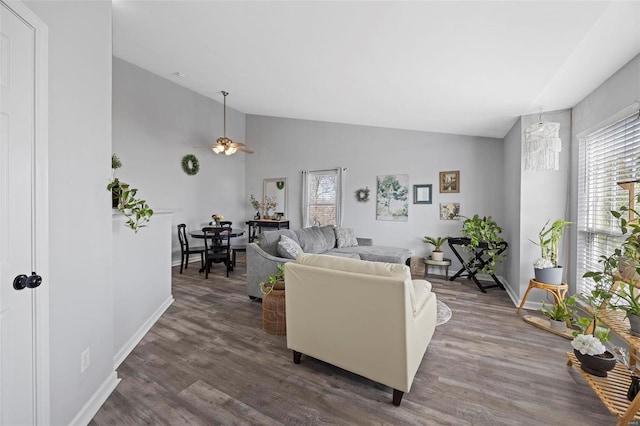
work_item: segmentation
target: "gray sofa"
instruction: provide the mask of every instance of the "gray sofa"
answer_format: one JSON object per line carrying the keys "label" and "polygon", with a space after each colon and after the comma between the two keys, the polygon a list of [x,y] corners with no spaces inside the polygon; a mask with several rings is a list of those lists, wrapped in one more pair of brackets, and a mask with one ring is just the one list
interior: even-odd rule
{"label": "gray sofa", "polygon": [[294,230],[284,229],[264,232],[259,235],[257,243],[247,244],[246,260],[247,264],[247,290],[250,298],[263,298],[259,285],[262,282],[266,281],[269,275],[275,273],[277,264],[290,262],[294,259],[284,258],[278,252],[278,245],[281,235],[285,235],[298,243],[305,253],[323,254],[372,261],[392,263],[408,264],[413,251],[409,249],[379,246],[374,246],[371,238],[357,238],[357,246],[337,248],[335,231],[333,226],[315,227]]}

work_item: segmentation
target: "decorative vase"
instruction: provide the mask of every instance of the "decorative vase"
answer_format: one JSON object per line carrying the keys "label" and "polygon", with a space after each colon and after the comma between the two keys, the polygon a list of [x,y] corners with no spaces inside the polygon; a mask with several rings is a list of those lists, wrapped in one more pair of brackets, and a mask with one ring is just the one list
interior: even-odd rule
{"label": "decorative vase", "polygon": [[542,283],[554,285],[558,285],[562,284],[562,280],[563,270],[562,265],[557,267],[538,269],[540,268],[534,268],[534,274],[535,280]]}
{"label": "decorative vase", "polygon": [[566,322],[563,320],[557,320],[549,319],[550,324],[550,328],[555,331],[561,332],[565,332],[567,329]]}
{"label": "decorative vase", "polygon": [[574,349],[574,353],[577,359],[580,361],[582,370],[595,376],[602,377],[607,377],[607,372],[613,369],[617,362],[613,354],[608,351],[599,356],[584,355]]}
{"label": "decorative vase", "polygon": [[444,257],[443,258],[444,254],[442,251],[432,251],[431,255],[431,259],[435,261],[443,261]]}
{"label": "decorative vase", "polygon": [[636,315],[630,312],[627,316],[629,320],[630,326],[630,332],[636,336],[640,336],[640,316]]}
{"label": "decorative vase", "polygon": [[217,219],[214,221],[215,227],[220,227],[221,225],[220,220]]}
{"label": "decorative vase", "polygon": [[262,315],[263,329],[267,334],[276,335],[286,335],[286,309],[285,298],[284,281],[277,281],[270,292],[264,294],[262,304]]}
{"label": "decorative vase", "polygon": [[631,383],[627,393],[627,397],[629,401],[633,401],[640,390],[640,376],[633,374],[631,374]]}

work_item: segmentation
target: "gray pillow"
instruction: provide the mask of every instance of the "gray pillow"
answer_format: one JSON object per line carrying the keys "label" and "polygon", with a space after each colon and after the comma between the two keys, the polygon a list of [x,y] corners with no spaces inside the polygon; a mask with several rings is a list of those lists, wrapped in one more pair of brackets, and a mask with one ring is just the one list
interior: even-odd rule
{"label": "gray pillow", "polygon": [[320,228],[316,226],[312,226],[314,227],[300,229],[295,231],[296,235],[301,247],[305,253],[323,253],[333,248],[333,244],[330,247]]}
{"label": "gray pillow", "polygon": [[258,235],[258,244],[264,251],[273,256],[278,257],[278,244],[280,240],[281,235],[285,235],[295,241],[298,242],[295,232],[293,230],[285,229],[279,230],[265,231]]}
{"label": "gray pillow", "polygon": [[337,245],[337,248],[351,247],[358,246],[358,243],[353,231],[353,229],[349,228],[339,228],[335,227],[335,233]]}
{"label": "gray pillow", "polygon": [[280,240],[278,244],[277,250],[281,257],[292,259],[295,259],[298,254],[304,253],[302,249],[298,243],[285,235],[281,235]]}

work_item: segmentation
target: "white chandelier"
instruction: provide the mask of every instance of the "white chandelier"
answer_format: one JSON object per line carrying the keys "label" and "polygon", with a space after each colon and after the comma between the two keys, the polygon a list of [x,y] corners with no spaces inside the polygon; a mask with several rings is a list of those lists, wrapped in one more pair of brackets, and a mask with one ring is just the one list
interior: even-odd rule
{"label": "white chandelier", "polygon": [[542,121],[542,114],[540,114],[540,121],[525,129],[523,151],[524,156],[525,170],[530,171],[555,170],[559,170],[559,154],[562,148],[561,140],[559,134],[560,123],[546,122]]}

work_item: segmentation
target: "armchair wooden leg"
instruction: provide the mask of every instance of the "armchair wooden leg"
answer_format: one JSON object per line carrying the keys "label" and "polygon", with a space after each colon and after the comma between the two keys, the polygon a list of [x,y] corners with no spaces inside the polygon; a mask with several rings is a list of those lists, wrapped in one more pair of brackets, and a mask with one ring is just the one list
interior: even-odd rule
{"label": "armchair wooden leg", "polygon": [[405,393],[396,389],[393,389],[393,405],[396,406],[400,406],[403,395]]}
{"label": "armchair wooden leg", "polygon": [[296,364],[300,364],[301,355],[302,355],[301,353],[294,350],[293,351],[293,362]]}

